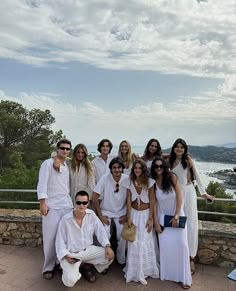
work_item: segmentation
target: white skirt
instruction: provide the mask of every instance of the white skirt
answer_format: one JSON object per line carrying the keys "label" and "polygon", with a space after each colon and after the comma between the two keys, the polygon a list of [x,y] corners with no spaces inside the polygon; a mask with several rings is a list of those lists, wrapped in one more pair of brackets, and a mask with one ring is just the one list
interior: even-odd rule
{"label": "white skirt", "polygon": [[159,238],[160,258],[160,280],[168,280],[172,281],[181,282],[190,286],[191,286],[192,282],[190,267],[189,253],[187,239],[187,229],[176,228],[170,227],[166,227],[162,233],[158,234]]}
{"label": "white skirt", "polygon": [[194,184],[190,184],[185,186],[181,186],[182,193],[183,199],[183,206],[184,212],[187,217],[187,223],[186,221],[187,229],[187,234],[189,250],[189,254],[191,257],[195,257],[197,253],[198,245],[198,221],[197,204],[197,200],[196,191],[193,185]]}
{"label": "white skirt", "polygon": [[159,278],[159,273],[158,264],[157,260],[159,256],[159,253],[156,235],[153,229],[150,233],[147,232],[146,225],[149,215],[149,209],[140,211],[131,208],[131,218],[134,225],[136,225],[136,238],[134,242],[128,242],[128,246],[126,267],[124,269],[125,274],[126,282],[134,281],[136,282],[140,282],[145,285],[148,281],[144,280],[148,277]]}

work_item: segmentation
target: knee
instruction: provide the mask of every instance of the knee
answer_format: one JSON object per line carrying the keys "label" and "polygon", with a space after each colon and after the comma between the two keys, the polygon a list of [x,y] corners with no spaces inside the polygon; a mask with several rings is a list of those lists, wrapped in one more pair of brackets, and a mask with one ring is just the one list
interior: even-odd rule
{"label": "knee", "polygon": [[73,287],[79,279],[78,280],[78,276],[68,275],[64,276],[63,274],[62,276],[62,280],[65,286],[68,287]]}

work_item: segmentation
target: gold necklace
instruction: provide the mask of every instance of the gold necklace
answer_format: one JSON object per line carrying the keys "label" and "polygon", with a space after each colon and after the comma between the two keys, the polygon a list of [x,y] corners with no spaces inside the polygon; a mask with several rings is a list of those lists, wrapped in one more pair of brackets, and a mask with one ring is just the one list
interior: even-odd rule
{"label": "gold necklace", "polygon": [[139,184],[135,179],[134,183],[136,187],[141,188],[142,188],[142,184]]}

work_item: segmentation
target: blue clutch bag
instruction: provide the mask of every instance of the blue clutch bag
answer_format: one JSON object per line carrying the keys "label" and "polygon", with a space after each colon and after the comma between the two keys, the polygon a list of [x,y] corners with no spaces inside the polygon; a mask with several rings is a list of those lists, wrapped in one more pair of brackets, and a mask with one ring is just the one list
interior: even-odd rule
{"label": "blue clutch bag", "polygon": [[[175,217],[170,215],[165,215],[164,218],[164,227],[172,227],[172,222],[169,222]],[[185,226],[187,218],[186,216],[179,216],[179,228],[185,228]]]}

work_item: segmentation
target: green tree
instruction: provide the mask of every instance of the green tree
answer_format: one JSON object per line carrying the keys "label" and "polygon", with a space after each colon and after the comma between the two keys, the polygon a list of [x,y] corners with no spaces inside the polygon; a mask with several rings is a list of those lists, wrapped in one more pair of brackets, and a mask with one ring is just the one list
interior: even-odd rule
{"label": "green tree", "polygon": [[[230,213],[235,213],[236,207],[235,203],[223,202],[215,202],[212,204],[206,204],[205,201],[198,201],[198,210],[213,212]],[[233,196],[225,192],[225,189],[217,182],[213,182],[211,181],[208,185],[207,189],[206,190],[208,194],[212,195],[217,198],[233,199]],[[223,222],[231,222],[236,223],[236,218],[228,216],[215,215],[203,214],[199,214],[199,219],[202,220],[216,221]]]}
{"label": "green tree", "polygon": [[28,167],[32,167],[35,161],[48,158],[52,149],[52,145],[58,141],[63,136],[63,132],[60,130],[54,133],[51,129],[51,125],[55,122],[55,118],[51,114],[49,110],[41,111],[43,110],[35,109],[29,110],[23,107],[22,105],[12,101],[1,101],[0,104],[0,170],[4,168],[12,165],[11,162],[10,156],[12,152],[21,152],[22,154],[23,163]]}

